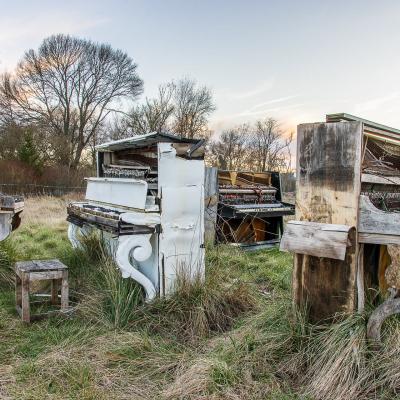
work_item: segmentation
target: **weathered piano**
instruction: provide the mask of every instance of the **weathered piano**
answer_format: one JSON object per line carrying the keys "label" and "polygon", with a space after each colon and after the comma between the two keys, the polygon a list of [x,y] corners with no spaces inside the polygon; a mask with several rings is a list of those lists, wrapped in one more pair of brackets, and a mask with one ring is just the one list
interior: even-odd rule
{"label": "weathered piano", "polygon": [[217,189],[218,203],[216,207],[216,243],[227,243],[247,249],[257,249],[274,246],[279,243],[283,230],[283,215],[294,215],[294,205],[282,201],[280,175],[276,172],[263,172],[259,173],[240,171],[230,171],[218,170],[217,175]]}
{"label": "weathered piano", "polygon": [[384,296],[388,288],[400,289],[400,274],[388,275],[391,259],[389,255],[391,248],[400,245],[400,130],[389,127],[347,114],[328,114],[325,123],[299,124],[297,134],[297,170],[296,221],[288,222],[281,244],[281,250],[294,252],[293,295],[295,304],[309,306],[311,319],[318,320],[332,317],[336,312],[351,312],[355,309],[362,311],[366,300],[374,302],[378,293]]}
{"label": "weathered piano", "polygon": [[173,292],[177,274],[184,274],[187,278],[202,277],[204,273],[204,140],[185,139],[166,133],[151,133],[103,144],[97,147],[97,177],[87,179],[86,201],[68,204],[69,238],[74,246],[80,246],[79,235],[88,233],[96,228],[108,242],[124,278],[133,278],[144,287],[147,300],[151,300],[157,295],[164,295]]}
{"label": "weathered piano", "polygon": [[7,238],[11,232],[19,227],[21,222],[21,214],[24,208],[24,198],[20,196],[13,196],[5,195],[0,193],[0,241],[1,241]]}

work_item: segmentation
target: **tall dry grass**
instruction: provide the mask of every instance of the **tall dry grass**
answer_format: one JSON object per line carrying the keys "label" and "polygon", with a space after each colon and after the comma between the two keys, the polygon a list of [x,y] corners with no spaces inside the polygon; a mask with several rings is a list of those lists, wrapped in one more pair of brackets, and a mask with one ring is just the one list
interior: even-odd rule
{"label": "tall dry grass", "polygon": [[66,225],[67,209],[68,202],[82,200],[83,195],[71,193],[71,195],[59,197],[47,196],[33,196],[25,198],[25,207],[23,212],[21,215],[23,224],[40,224],[49,226],[60,225]]}

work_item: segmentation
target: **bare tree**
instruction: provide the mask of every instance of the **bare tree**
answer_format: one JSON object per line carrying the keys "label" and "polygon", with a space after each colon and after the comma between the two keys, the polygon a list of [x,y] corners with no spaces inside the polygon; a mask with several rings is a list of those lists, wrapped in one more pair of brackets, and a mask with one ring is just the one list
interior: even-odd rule
{"label": "bare tree", "polygon": [[137,66],[127,54],[108,45],[95,43],[90,41],[60,34],[45,39],[37,51],[31,49],[27,51],[13,74],[3,74],[0,79],[0,118],[3,122],[16,121],[20,123],[35,123],[48,127],[57,144],[54,151],[60,150],[59,161],[73,169],[77,168],[83,152],[109,114],[116,111],[115,106],[123,98],[133,99],[141,93],[143,84],[136,71]]}
{"label": "bare tree", "polygon": [[250,125],[244,124],[237,127],[223,131],[218,140],[211,143],[210,146],[210,154],[213,164],[218,166],[219,168],[233,170],[246,168],[247,155],[248,145],[250,137]]}
{"label": "bare tree", "polygon": [[136,134],[142,134],[150,132],[160,132],[168,129],[168,122],[174,111],[174,106],[172,102],[173,92],[173,87],[169,84],[165,85],[159,85],[158,97],[153,99],[146,98],[145,103],[137,106],[133,108],[129,116],[128,125]]}
{"label": "bare tree", "polygon": [[272,118],[265,118],[267,119],[256,121],[250,144],[250,164],[254,163],[255,169],[261,171],[282,169],[286,162],[286,157],[290,148],[290,145],[293,139],[292,133],[288,138],[285,138],[278,121]]}
{"label": "bare tree", "polygon": [[254,171],[270,171],[275,170],[283,172],[291,172],[291,151],[290,146],[293,139],[293,132],[286,137],[284,133],[280,128],[279,123],[275,120],[271,118],[258,121],[253,124],[244,124],[224,131],[217,140],[214,140],[209,143],[209,155],[208,159],[211,164],[223,169],[246,169]]}
{"label": "bare tree", "polygon": [[213,102],[211,90],[205,86],[198,87],[196,81],[188,79],[182,79],[176,82],[173,82],[174,118],[172,126],[172,130],[183,137],[191,138],[196,137],[203,137],[208,135],[209,131],[207,127],[209,116],[216,108]]}
{"label": "bare tree", "polygon": [[195,80],[185,79],[174,81],[160,86],[157,97],[152,99],[146,98],[145,103],[137,106],[132,109],[127,119],[127,123],[134,133],[137,134],[152,132],[170,131],[183,137],[191,138],[196,137],[208,137],[210,132],[208,128],[208,119],[210,115],[215,109],[210,89],[204,86],[199,88]]}

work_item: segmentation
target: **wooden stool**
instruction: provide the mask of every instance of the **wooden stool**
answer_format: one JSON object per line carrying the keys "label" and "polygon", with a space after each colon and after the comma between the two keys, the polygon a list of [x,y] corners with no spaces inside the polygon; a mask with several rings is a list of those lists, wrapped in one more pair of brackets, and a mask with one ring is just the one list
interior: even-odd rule
{"label": "wooden stool", "polygon": [[31,261],[18,262],[15,264],[16,280],[15,286],[16,292],[16,308],[23,321],[28,323],[32,320],[42,318],[51,314],[42,314],[30,315],[30,302],[29,298],[30,282],[34,281],[51,280],[51,304],[58,305],[58,283],[61,282],[61,311],[67,311],[69,304],[68,267],[57,260],[53,260],[47,260],[39,261],[35,260]]}

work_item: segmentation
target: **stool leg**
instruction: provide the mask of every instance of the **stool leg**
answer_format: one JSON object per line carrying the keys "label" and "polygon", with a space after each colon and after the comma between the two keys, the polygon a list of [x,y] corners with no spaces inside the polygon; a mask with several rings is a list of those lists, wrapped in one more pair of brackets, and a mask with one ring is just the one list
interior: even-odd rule
{"label": "stool leg", "polygon": [[21,278],[17,275],[16,274],[15,285],[15,296],[16,306],[22,307],[22,295],[21,290],[22,292],[22,287],[21,282],[22,284]]}
{"label": "stool leg", "polygon": [[67,310],[69,306],[69,294],[68,275],[68,271],[63,271],[62,275],[61,292],[61,310]]}
{"label": "stool leg", "polygon": [[30,313],[29,292],[29,274],[23,273],[22,276],[22,295],[21,293],[22,299],[22,320],[27,323],[30,323]]}
{"label": "stool leg", "polygon": [[57,305],[58,303],[58,279],[52,279],[51,284],[51,304],[53,305]]}

